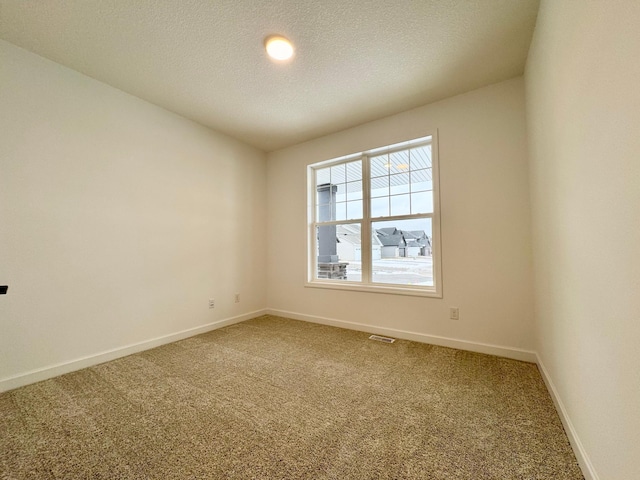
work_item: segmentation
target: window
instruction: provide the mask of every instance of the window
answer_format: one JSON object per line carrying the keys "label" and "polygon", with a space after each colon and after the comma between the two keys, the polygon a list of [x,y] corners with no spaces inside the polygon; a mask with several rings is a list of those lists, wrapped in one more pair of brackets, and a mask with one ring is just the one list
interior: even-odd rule
{"label": "window", "polygon": [[316,164],[309,166],[309,271],[308,286],[431,296],[441,296],[438,174],[437,155],[434,135]]}

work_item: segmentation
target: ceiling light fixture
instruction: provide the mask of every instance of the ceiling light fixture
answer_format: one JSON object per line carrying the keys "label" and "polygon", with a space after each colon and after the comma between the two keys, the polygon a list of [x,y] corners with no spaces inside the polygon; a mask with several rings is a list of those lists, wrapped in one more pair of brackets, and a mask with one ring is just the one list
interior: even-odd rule
{"label": "ceiling light fixture", "polygon": [[275,36],[270,36],[265,39],[265,49],[270,57],[275,60],[282,61],[290,59],[293,55],[294,49],[290,41],[282,36],[274,35]]}

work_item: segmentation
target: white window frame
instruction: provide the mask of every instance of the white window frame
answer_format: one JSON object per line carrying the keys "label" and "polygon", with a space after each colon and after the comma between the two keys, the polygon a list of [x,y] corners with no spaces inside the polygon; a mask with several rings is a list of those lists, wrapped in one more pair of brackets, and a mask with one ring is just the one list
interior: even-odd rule
{"label": "white window frame", "polygon": [[[437,132],[424,137],[333,159],[309,165],[307,169],[308,221],[307,236],[308,242],[307,257],[308,261],[306,287],[417,296],[442,298],[442,258],[440,218],[440,189]],[[433,195],[433,213],[370,218],[370,206],[370,157],[428,144],[431,143]],[[372,283],[372,263],[371,222],[413,219],[416,218],[432,218],[432,250],[434,286],[399,285]],[[333,221],[316,222],[316,187],[315,170],[352,161],[362,159],[363,215],[361,219],[352,219]],[[316,226],[321,225],[335,225],[361,223],[362,281],[358,282],[316,278],[317,268],[317,241]]]}

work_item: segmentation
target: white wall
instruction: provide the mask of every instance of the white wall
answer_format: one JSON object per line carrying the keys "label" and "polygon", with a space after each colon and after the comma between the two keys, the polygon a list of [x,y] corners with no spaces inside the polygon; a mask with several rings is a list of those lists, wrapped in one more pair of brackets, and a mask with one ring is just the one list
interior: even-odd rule
{"label": "white wall", "polygon": [[[0,40],[0,285],[9,284],[9,295],[0,297],[0,380],[140,342],[262,309],[265,304],[265,238],[266,163],[262,152]],[[215,310],[209,310],[207,303],[211,296],[218,301]],[[241,304],[232,303],[235,292],[241,293]],[[2,386],[16,386],[10,380]]]}
{"label": "white wall", "polygon": [[543,0],[526,70],[527,109],[530,150],[536,297],[537,349],[586,458],[587,475],[612,480],[634,480],[640,478],[640,35],[640,1]]}
{"label": "white wall", "polygon": [[[511,80],[272,153],[268,154],[269,236],[268,285],[268,306],[273,309],[430,335],[524,349],[532,349],[532,289],[529,202],[526,155],[526,141],[523,78]],[[307,219],[306,170],[308,164],[429,134],[437,128],[439,133],[443,261],[443,299],[309,288],[305,288],[307,247],[306,232]],[[449,306],[460,307],[460,321],[449,321]]]}

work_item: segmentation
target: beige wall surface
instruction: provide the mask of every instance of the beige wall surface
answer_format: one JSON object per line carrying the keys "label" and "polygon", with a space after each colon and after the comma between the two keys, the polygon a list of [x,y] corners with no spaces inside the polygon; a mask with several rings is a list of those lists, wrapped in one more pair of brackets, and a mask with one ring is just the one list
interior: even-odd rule
{"label": "beige wall surface", "polygon": [[527,113],[530,150],[538,353],[556,388],[596,476],[601,479],[632,480],[640,478],[640,70],[640,1],[573,1],[543,1],[526,69]]}
{"label": "beige wall surface", "polygon": [[[527,173],[523,78],[508,81],[268,154],[268,188],[269,202],[268,307],[275,309],[380,327],[523,349],[532,348],[532,291],[529,200]],[[443,299],[311,288],[305,288],[307,256],[307,206],[306,177],[309,164],[348,154],[424,136],[438,129],[441,192],[443,291]],[[460,307],[460,321],[449,320],[449,306]]]}
{"label": "beige wall surface", "polygon": [[[0,380],[59,363],[67,362],[264,308],[266,163],[264,153],[0,40],[0,285],[9,284],[9,294],[0,298]],[[210,296],[216,299],[216,309],[207,309]],[[240,292],[242,301],[235,305],[233,294]]]}

